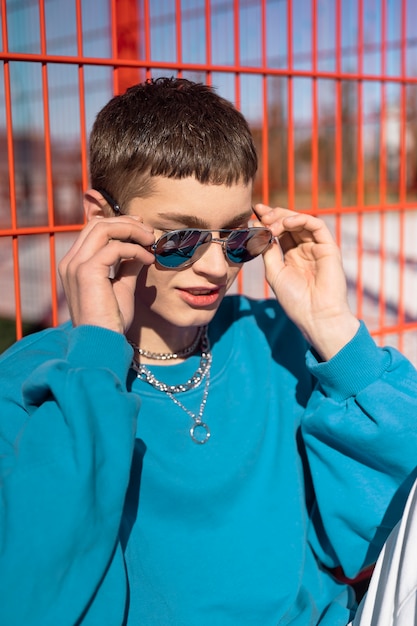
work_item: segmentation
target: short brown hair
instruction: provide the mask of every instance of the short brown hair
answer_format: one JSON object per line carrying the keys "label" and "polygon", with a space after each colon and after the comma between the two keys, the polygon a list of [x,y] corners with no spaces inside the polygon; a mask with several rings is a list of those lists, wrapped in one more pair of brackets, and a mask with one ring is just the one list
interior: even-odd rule
{"label": "short brown hair", "polygon": [[257,168],[257,157],[252,137],[246,119],[230,102],[221,97],[209,86],[184,79],[168,78],[159,78],[150,80],[129,88],[124,94],[113,97],[97,115],[90,137],[90,171],[91,183],[94,188],[104,189],[115,198],[121,207],[126,206],[133,197],[145,195],[151,191],[150,178],[154,176],[163,176],[178,179],[193,176],[202,183],[231,185],[240,182],[247,184],[254,179]]}

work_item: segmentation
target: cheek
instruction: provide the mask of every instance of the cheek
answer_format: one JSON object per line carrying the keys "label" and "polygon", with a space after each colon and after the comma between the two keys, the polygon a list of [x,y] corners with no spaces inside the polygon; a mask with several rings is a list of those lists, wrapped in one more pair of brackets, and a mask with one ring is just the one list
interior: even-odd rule
{"label": "cheek", "polygon": [[149,270],[152,268],[149,266],[144,266],[143,268],[138,275],[137,281],[136,284],[136,292],[140,292],[142,290],[146,288],[149,280],[148,275],[149,277]]}
{"label": "cheek", "polygon": [[164,282],[167,282],[168,278],[169,271],[166,272],[157,268],[155,264],[153,264],[148,266],[144,266],[138,276],[137,282],[137,286],[139,289],[143,289],[156,286],[159,288],[160,284],[162,286]]}
{"label": "cheek", "polygon": [[237,277],[242,268],[242,266],[237,266],[239,267],[230,267],[228,272],[227,289],[228,291],[232,285]]}
{"label": "cheek", "polygon": [[136,295],[138,299],[144,302],[149,303],[154,301],[157,293],[162,295],[163,293],[169,286],[173,272],[169,270],[162,270],[153,265],[145,266],[139,274],[136,285]]}
{"label": "cheek", "polygon": [[137,280],[135,293],[137,302],[148,307],[150,307],[155,301],[157,292],[161,291],[161,288],[158,282],[158,271],[156,270],[154,265],[150,266],[145,266],[139,274]]}

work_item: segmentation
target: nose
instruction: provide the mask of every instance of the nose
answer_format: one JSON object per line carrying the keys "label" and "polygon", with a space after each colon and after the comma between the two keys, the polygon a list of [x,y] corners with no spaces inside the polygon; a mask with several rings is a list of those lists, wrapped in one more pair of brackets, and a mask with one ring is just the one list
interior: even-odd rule
{"label": "nose", "polygon": [[220,239],[212,238],[201,257],[193,263],[194,272],[214,276],[218,276],[222,277],[226,275],[229,267],[228,260],[226,254],[226,242]]}

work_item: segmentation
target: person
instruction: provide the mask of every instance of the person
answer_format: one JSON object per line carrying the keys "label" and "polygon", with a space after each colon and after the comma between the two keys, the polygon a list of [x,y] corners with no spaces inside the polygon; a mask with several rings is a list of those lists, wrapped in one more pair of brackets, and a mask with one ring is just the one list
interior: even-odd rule
{"label": "person", "polygon": [[[417,405],[417,375],[411,363],[394,348],[378,348],[364,325],[350,310],[340,252],[325,223],[318,217],[264,204],[252,205],[252,188],[258,162],[248,123],[235,107],[208,86],[179,78],[159,78],[134,86],[110,100],[98,114],[90,134],[90,188],[85,194],[86,226],[58,266],[72,319],[61,326],[30,335],[11,347],[0,359],[1,524],[0,529],[0,623],[10,626],[129,626],[346,625],[357,608],[352,589],[333,574],[338,567],[350,578],[375,561],[387,536],[399,519],[416,475],[417,430],[414,424]],[[244,263],[261,256],[272,297],[258,301],[229,291]]]}

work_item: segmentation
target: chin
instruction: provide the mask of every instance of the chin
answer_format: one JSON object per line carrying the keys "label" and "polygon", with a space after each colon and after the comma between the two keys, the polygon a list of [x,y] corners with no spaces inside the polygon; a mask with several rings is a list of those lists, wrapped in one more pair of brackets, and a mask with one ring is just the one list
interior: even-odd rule
{"label": "chin", "polygon": [[218,310],[218,305],[217,307],[208,309],[201,309],[201,308],[197,310],[189,308],[185,313],[183,310],[183,314],[179,314],[176,319],[171,318],[169,319],[165,318],[167,322],[171,323],[179,328],[183,328],[198,327],[207,325],[211,322]]}

